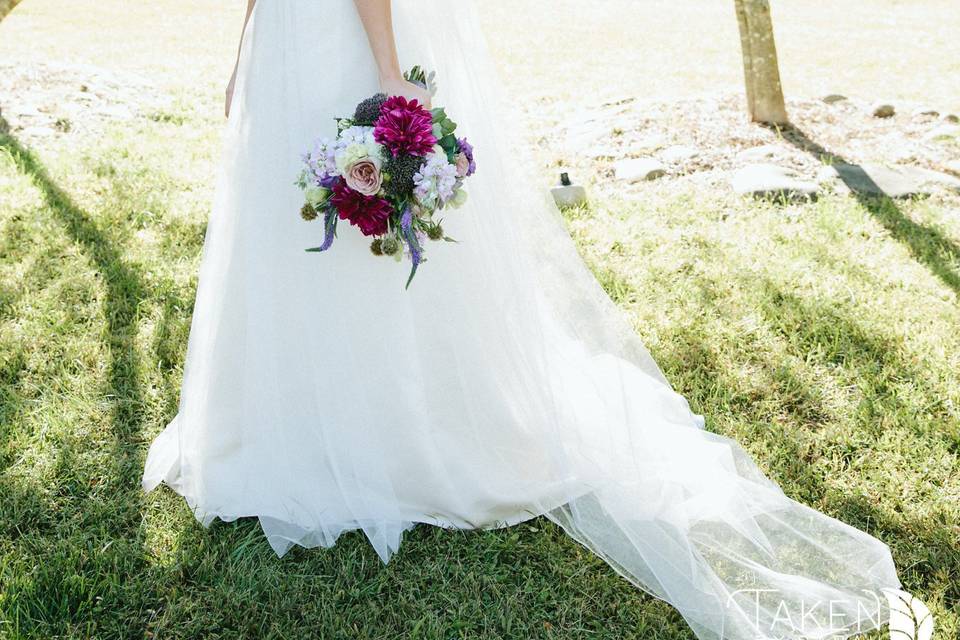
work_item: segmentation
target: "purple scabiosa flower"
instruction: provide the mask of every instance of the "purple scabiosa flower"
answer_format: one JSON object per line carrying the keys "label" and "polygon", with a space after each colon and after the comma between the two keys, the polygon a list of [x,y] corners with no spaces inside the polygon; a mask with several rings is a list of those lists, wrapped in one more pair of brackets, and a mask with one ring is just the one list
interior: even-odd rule
{"label": "purple scabiosa flower", "polygon": [[471,176],[476,172],[477,167],[474,156],[474,150],[472,145],[468,142],[466,138],[461,138],[457,140],[457,152],[454,157],[455,163],[457,167],[457,173],[458,177],[463,178]]}

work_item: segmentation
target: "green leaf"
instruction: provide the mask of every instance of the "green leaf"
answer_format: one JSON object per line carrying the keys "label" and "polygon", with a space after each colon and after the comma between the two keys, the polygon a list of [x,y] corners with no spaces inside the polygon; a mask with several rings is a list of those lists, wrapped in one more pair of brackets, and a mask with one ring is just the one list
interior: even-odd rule
{"label": "green leaf", "polygon": [[408,290],[416,274],[419,265],[413,264],[411,271],[405,286],[405,290]]}
{"label": "green leaf", "polygon": [[443,136],[438,140],[438,144],[446,151],[455,151],[457,147],[457,143],[456,139],[453,135],[448,133]]}

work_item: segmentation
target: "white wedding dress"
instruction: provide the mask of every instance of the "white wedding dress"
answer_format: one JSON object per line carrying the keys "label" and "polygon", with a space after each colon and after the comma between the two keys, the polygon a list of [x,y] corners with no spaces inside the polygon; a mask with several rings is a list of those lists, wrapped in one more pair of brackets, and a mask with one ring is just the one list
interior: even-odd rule
{"label": "white wedding dress", "polygon": [[[522,176],[522,162],[508,144],[493,75],[471,4],[462,0],[394,0],[394,10],[401,60],[438,71],[437,104],[444,105],[476,147],[479,169],[468,185],[471,201],[443,222],[458,244],[434,243],[410,290],[403,290],[408,267],[370,254],[367,240],[346,224],[330,252],[310,255],[303,250],[319,243],[322,227],[299,219],[302,195],[294,185],[303,152],[314,138],[334,132],[334,120],[377,91],[377,72],[352,0],[259,0],[246,32],[221,175],[206,240],[178,416],[151,445],[142,485],[149,491],[163,481],[184,497],[202,523],[255,516],[278,555],[293,545],[332,546],[343,531],[362,529],[385,563],[398,548],[403,532],[417,523],[474,528],[501,527],[544,514],[637,586],[677,607],[701,640],[845,636],[878,627],[888,616],[881,590],[900,587],[888,547],[873,537],[785,497],[734,441],[709,433],[662,375],[632,330],[583,266],[551,205]],[[797,620],[816,601],[832,604]]]}

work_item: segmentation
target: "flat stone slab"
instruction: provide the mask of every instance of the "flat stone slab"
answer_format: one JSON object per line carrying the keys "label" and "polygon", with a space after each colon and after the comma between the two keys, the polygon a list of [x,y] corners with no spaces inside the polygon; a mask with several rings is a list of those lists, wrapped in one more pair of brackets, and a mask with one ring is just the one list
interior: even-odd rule
{"label": "flat stone slab", "polygon": [[666,172],[664,165],[658,160],[651,158],[632,158],[619,161],[614,164],[615,173],[618,180],[632,183],[635,182],[653,180],[664,176]]}
{"label": "flat stone slab", "polygon": [[824,167],[818,176],[821,182],[836,180],[842,181],[853,193],[875,196],[886,196],[892,198],[905,198],[929,195],[938,187],[960,191],[960,180],[947,174],[923,168],[906,165],[886,165],[870,163],[860,165],[840,164]]}
{"label": "flat stone slab", "polygon": [[933,108],[929,107],[921,107],[916,109],[912,113],[913,117],[925,117],[936,118],[940,116],[939,111]]}
{"label": "flat stone slab", "polygon": [[572,150],[581,150],[585,147],[594,145],[605,138],[610,134],[610,129],[607,123],[599,119],[591,118],[591,119],[579,121],[568,125],[566,132],[566,144]]}
{"label": "flat stone slab", "polygon": [[785,147],[775,144],[768,144],[744,149],[737,153],[736,158],[739,162],[746,163],[758,163],[786,155],[789,151]]}
{"label": "flat stone slab", "polygon": [[845,96],[840,94],[830,94],[823,97],[822,99],[823,103],[832,104],[845,101],[849,99]]}
{"label": "flat stone slab", "polygon": [[772,164],[759,163],[747,165],[735,171],[730,178],[731,186],[737,194],[765,198],[810,199],[816,197],[819,191],[819,185],[813,182],[804,180],[793,170]]}
{"label": "flat stone slab", "polygon": [[684,145],[675,145],[665,149],[660,153],[660,157],[664,162],[671,163],[681,163],[692,159],[700,155],[699,150],[693,147]]}
{"label": "flat stone slab", "polygon": [[599,144],[591,147],[585,150],[584,155],[592,159],[611,158],[616,157],[620,152],[617,147],[611,145]]}
{"label": "flat stone slab", "polygon": [[929,132],[923,138],[928,141],[945,141],[960,137],[960,125],[947,123],[938,126]]}

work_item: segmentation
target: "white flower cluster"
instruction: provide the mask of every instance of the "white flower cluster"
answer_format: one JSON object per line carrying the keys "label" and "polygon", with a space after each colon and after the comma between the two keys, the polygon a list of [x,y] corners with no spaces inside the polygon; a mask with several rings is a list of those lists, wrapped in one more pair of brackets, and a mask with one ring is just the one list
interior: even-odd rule
{"label": "white flower cluster", "polygon": [[374,127],[351,126],[340,133],[336,142],[335,157],[335,165],[338,174],[343,175],[352,164],[364,158],[370,158],[375,161],[378,167],[382,161],[383,147],[374,140]]}
{"label": "white flower cluster", "polygon": [[325,137],[317,140],[314,145],[314,148],[307,158],[307,164],[314,175],[319,180],[328,176],[336,174],[336,167],[335,154],[338,141]]}
{"label": "white flower cluster", "polygon": [[453,199],[458,186],[457,167],[449,162],[445,152],[441,149],[435,148],[434,152],[428,155],[424,164],[414,177],[415,188],[414,193],[421,205],[429,209],[435,209]]}

